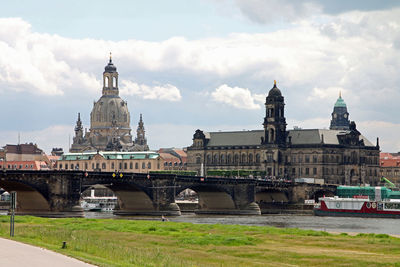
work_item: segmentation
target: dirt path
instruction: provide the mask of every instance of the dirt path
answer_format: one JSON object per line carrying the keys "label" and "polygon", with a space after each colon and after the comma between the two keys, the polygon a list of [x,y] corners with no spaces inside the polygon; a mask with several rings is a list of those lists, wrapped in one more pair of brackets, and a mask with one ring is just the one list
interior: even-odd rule
{"label": "dirt path", "polygon": [[64,255],[60,254],[44,249],[21,243],[11,240],[0,238],[0,266],[15,267],[25,266],[34,267],[45,267],[49,266],[54,267],[89,267],[94,266],[69,257]]}

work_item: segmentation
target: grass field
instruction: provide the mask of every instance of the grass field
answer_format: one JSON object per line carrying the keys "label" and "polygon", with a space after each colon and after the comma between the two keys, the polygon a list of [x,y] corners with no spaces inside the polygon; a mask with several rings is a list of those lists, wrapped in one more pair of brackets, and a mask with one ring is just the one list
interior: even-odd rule
{"label": "grass field", "polygon": [[[270,227],[229,225],[214,225],[151,221],[114,220],[110,219],[78,219],[74,218],[56,219],[41,218],[26,216],[17,216],[16,221],[14,240],[20,241],[49,249],[101,266],[261,266],[400,266],[400,239],[383,234],[360,234],[356,236],[350,236],[346,234],[333,234],[308,230],[292,229],[282,229]],[[9,238],[9,216],[0,216],[0,236]],[[67,242],[67,249],[61,249],[63,240]]]}

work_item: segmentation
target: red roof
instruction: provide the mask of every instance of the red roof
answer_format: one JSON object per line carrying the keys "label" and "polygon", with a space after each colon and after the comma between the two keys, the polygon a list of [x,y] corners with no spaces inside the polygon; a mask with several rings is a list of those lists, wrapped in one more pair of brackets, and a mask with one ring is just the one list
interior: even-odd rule
{"label": "red roof", "polygon": [[180,159],[168,153],[164,153],[162,152],[160,153],[159,153],[161,158],[166,162],[170,162],[175,163],[175,162],[180,163]]}
{"label": "red roof", "polygon": [[400,154],[398,153],[392,153],[382,152],[380,153],[380,157],[381,161],[383,158],[384,160],[391,159],[399,159],[400,161]]}
{"label": "red roof", "polygon": [[6,152],[6,153],[23,154],[39,154],[39,155],[43,153],[43,151],[37,147],[38,146],[32,143],[28,143],[30,144],[24,144],[12,145],[8,144],[4,147]]}
{"label": "red roof", "polygon": [[380,161],[380,166],[383,167],[400,167],[400,158],[384,159],[381,158]]}

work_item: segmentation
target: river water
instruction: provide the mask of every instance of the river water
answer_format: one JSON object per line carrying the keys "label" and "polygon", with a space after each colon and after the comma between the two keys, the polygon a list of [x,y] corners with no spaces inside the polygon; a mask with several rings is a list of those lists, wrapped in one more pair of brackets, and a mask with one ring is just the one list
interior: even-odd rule
{"label": "river water", "polygon": [[[308,215],[272,215],[250,216],[235,216],[213,215],[197,215],[193,213],[184,213],[180,216],[172,217],[168,217],[169,221],[180,222],[187,222],[201,224],[235,224],[244,225],[271,226],[283,228],[297,228],[342,233],[342,232],[351,233],[378,233],[394,235],[400,235],[400,219],[372,218],[340,217],[323,217]],[[160,220],[160,217],[140,216],[118,216],[114,215],[110,212],[85,212],[85,218],[108,218],[117,219],[140,220]]]}

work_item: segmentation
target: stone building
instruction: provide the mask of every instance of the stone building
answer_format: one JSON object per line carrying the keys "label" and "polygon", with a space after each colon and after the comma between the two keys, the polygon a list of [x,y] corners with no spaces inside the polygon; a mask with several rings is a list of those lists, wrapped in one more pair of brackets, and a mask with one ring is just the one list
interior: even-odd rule
{"label": "stone building", "polygon": [[38,148],[36,144],[31,143],[28,143],[24,144],[18,144],[16,145],[8,144],[4,146],[5,160],[8,161],[43,161],[45,156],[45,154],[42,149]]}
{"label": "stone building", "polygon": [[380,172],[381,176],[386,178],[388,179],[392,182],[398,185],[400,185],[400,153],[380,153]]}
{"label": "stone building", "polygon": [[149,151],[126,152],[108,151],[96,152],[72,153],[66,153],[61,156],[57,163],[57,169],[62,170],[81,170],[85,171],[124,172],[147,173],[153,171],[163,170],[163,166],[164,162],[158,153]]}
{"label": "stone building", "polygon": [[122,100],[119,95],[118,80],[118,74],[117,69],[114,65],[110,55],[110,60],[103,73],[103,84],[102,95],[98,101],[94,103],[90,118],[90,129],[84,133],[81,119],[79,112],[75,130],[75,135],[70,150],[73,153],[89,151],[145,151],[149,150],[145,136],[142,118],[141,116],[137,133],[137,143],[133,141],[131,133],[130,122],[130,115],[126,101]]}
{"label": "stone building", "polygon": [[296,178],[322,178],[325,182],[335,184],[369,184],[376,185],[379,181],[379,143],[373,144],[369,141],[357,130],[354,122],[349,123],[348,128],[344,120],[338,118],[348,119],[347,107],[340,95],[336,103],[332,115],[331,129],[300,129],[286,130],[285,105],[283,96],[275,82],[266,99],[266,115],[263,122],[264,130],[224,132],[204,132],[197,129],[193,137],[193,144],[187,149],[189,170],[196,170],[200,175],[202,166],[205,170],[253,170],[263,172],[266,176],[271,177],[291,179]]}
{"label": "stone building", "polygon": [[19,144],[15,145],[9,144],[3,147],[2,151],[3,151],[2,159],[0,159],[0,168],[3,169],[33,170],[48,170],[53,168],[54,162],[59,158],[47,154],[35,144],[31,143],[27,143],[25,144]]}
{"label": "stone building", "polygon": [[177,170],[182,171],[187,170],[187,154],[183,149],[173,148],[161,148],[157,151],[160,155],[164,162],[164,170]]}

